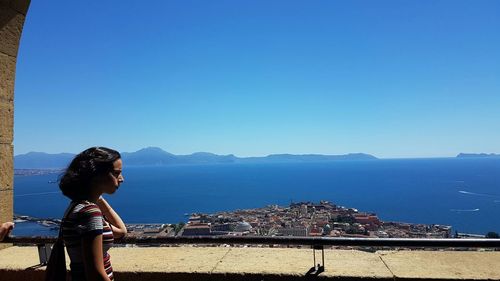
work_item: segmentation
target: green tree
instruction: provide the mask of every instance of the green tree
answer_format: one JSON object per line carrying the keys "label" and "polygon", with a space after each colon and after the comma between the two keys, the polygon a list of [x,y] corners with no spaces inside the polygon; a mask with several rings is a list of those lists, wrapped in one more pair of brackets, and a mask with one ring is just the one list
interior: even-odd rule
{"label": "green tree", "polygon": [[180,222],[174,226],[175,235],[177,235],[180,230],[184,227],[185,223],[184,222]]}
{"label": "green tree", "polygon": [[500,235],[498,233],[494,232],[489,232],[486,234],[486,238],[500,238]]}

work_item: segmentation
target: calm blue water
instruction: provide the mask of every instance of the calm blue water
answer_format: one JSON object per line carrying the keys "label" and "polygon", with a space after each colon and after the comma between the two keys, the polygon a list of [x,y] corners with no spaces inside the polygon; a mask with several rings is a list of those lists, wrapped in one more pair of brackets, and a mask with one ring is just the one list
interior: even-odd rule
{"label": "calm blue water", "polygon": [[31,222],[27,221],[29,222],[15,223],[15,228],[12,233],[12,235],[17,236],[31,236],[35,235],[40,236],[56,236],[58,235],[58,231],[57,229],[53,229],[49,227],[43,226],[35,222]]}
{"label": "calm blue water", "polygon": [[[184,213],[218,211],[260,207],[270,204],[288,205],[291,201],[309,201],[329,200],[337,204],[377,213],[382,220],[421,223],[451,224],[458,232],[484,233],[491,231],[500,232],[500,159],[418,159],[362,161],[344,161],[325,163],[285,164],[240,164],[161,167],[142,167],[124,168],[125,182],[115,195],[106,197],[127,223],[155,222],[175,223],[186,219]],[[58,175],[15,177],[15,213],[40,217],[61,217],[69,201],[59,193],[57,184],[47,182],[56,179]]]}

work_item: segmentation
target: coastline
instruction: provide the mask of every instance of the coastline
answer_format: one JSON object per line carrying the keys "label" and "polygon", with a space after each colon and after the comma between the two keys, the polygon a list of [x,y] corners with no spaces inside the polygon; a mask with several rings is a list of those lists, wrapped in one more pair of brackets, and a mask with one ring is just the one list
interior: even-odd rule
{"label": "coastline", "polygon": [[[268,236],[287,236],[350,237],[385,238],[478,238],[485,238],[482,234],[452,232],[452,226],[433,224],[423,224],[387,221],[381,221],[375,213],[362,212],[355,208],[339,206],[322,199],[319,203],[307,202],[292,203],[287,207],[273,205],[252,209],[240,209],[211,214],[195,213],[191,214],[188,220],[177,224],[167,223],[158,223],[126,224],[130,236],[144,237],[216,235],[243,236],[247,235]],[[31,224],[33,231],[32,236],[38,236],[37,228],[51,231],[56,236],[61,220],[52,218],[39,218],[23,215],[14,215],[14,222],[21,227]]]}

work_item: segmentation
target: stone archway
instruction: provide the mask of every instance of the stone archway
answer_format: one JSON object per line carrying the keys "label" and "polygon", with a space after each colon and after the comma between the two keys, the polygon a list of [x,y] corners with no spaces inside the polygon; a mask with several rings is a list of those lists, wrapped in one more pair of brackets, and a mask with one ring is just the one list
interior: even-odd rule
{"label": "stone archway", "polygon": [[[28,9],[30,4],[30,0],[0,0],[0,222],[10,221],[13,217],[13,140],[14,86],[17,56],[20,39]],[[0,244],[0,249],[7,246]]]}

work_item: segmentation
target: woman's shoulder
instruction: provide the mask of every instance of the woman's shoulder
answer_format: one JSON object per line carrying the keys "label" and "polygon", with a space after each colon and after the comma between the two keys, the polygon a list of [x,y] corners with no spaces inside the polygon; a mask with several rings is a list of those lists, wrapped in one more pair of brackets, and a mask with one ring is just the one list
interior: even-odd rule
{"label": "woman's shoulder", "polygon": [[102,216],[101,210],[100,209],[97,204],[94,203],[86,200],[82,200],[84,201],[72,202],[73,208],[72,212],[73,214],[86,215],[98,216]]}
{"label": "woman's shoulder", "polygon": [[79,201],[77,202],[72,202],[73,209],[71,213],[68,217],[68,221],[76,228],[78,233],[83,235],[92,234],[102,234],[103,228],[103,217],[101,211],[98,206],[94,203],[87,201]]}

